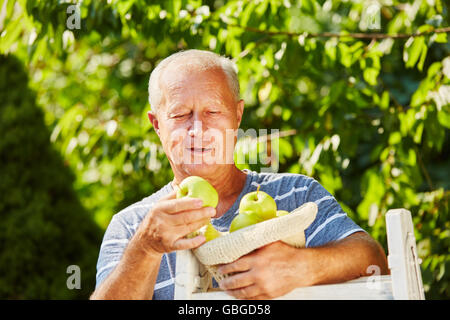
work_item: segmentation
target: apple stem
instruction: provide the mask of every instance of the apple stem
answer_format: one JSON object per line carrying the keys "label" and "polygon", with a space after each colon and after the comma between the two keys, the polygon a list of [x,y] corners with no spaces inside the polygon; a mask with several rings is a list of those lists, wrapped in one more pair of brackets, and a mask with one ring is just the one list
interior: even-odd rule
{"label": "apple stem", "polygon": [[258,193],[260,188],[260,185],[258,184],[256,193],[256,197],[258,197]]}

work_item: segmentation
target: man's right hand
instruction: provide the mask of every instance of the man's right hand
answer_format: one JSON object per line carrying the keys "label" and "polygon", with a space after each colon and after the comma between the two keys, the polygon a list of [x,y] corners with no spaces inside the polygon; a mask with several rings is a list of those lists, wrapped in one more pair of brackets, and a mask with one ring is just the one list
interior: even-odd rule
{"label": "man's right hand", "polygon": [[202,199],[184,197],[180,199],[176,199],[176,192],[174,191],[155,203],[144,218],[135,234],[136,239],[134,239],[147,253],[154,254],[162,254],[177,250],[191,249],[197,247],[205,242],[205,237],[201,235],[188,239],[184,237],[190,233],[197,230],[208,223],[211,217],[215,216],[216,212],[215,208],[209,207],[202,207]]}

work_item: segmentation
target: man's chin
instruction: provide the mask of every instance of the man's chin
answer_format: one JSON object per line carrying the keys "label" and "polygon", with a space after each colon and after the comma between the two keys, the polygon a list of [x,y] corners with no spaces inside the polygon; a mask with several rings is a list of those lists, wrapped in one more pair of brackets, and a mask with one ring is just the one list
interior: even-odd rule
{"label": "man's chin", "polygon": [[206,176],[217,175],[217,174],[220,170],[220,169],[223,165],[218,164],[214,163],[213,164],[207,163],[202,163],[200,164],[186,164],[182,165],[183,171],[187,173],[187,175],[192,176]]}

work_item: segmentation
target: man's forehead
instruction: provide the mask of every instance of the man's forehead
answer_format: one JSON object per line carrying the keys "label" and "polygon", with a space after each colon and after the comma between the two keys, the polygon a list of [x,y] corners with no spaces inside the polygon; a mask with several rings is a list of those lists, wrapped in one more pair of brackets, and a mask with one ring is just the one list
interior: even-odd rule
{"label": "man's forehead", "polygon": [[226,77],[222,69],[216,67],[214,68],[197,68],[194,66],[189,66],[177,65],[166,68],[162,74],[160,80],[160,86],[165,102],[168,102],[167,99],[172,100],[172,98],[179,98],[188,92],[192,93],[196,91],[200,93],[207,91],[211,99],[226,99],[232,97],[232,93],[226,80]]}
{"label": "man's forehead", "polygon": [[184,84],[182,82],[191,81],[194,79],[200,82],[222,82],[227,80],[225,74],[221,68],[214,66],[209,67],[201,65],[190,64],[186,61],[187,62],[179,61],[181,62],[169,64],[163,71],[161,75],[160,81],[161,85],[171,87],[176,87]]}

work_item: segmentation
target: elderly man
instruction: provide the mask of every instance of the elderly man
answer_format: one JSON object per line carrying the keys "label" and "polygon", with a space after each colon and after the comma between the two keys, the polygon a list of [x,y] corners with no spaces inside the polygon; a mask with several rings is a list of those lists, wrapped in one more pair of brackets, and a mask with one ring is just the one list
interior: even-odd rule
{"label": "elderly man", "polygon": [[[149,92],[151,108],[149,118],[160,139],[173,171],[174,179],[155,193],[114,215],[104,237],[97,266],[97,285],[91,299],[173,299],[175,269],[184,267],[175,265],[177,250],[194,248],[206,241],[203,235],[186,239],[187,234],[198,229],[209,221],[219,230],[227,231],[232,220],[238,213],[239,202],[244,195],[255,190],[258,186],[274,198],[279,209],[291,211],[305,202],[314,201],[319,209],[315,221],[305,230],[306,247],[300,249],[278,242],[265,246],[219,269],[223,274],[234,273],[218,284],[221,288],[234,297],[245,299],[267,299],[282,296],[297,287],[344,281],[366,275],[368,266],[378,266],[381,274],[387,273],[386,257],[381,247],[363,230],[348,217],[334,198],[314,179],[298,174],[259,173],[247,170],[240,171],[231,160],[236,139],[228,139],[230,131],[235,131],[239,128],[244,109],[244,102],[240,98],[235,64],[228,59],[207,51],[189,50],[174,54],[161,62],[152,73],[149,82]],[[210,182],[219,193],[219,203],[216,208],[204,207],[199,199],[176,199],[174,188],[185,178],[194,175],[201,176]],[[209,136],[204,133],[215,132]]]}

